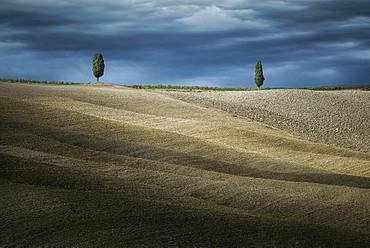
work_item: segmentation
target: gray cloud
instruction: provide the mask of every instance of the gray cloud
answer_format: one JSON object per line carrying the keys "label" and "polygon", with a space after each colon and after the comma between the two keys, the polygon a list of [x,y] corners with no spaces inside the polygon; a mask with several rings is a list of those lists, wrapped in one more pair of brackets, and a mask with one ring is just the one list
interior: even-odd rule
{"label": "gray cloud", "polygon": [[265,66],[267,82],[271,86],[300,86],[316,84],[355,83],[369,83],[370,57],[370,2],[362,0],[348,1],[335,0],[319,1],[298,0],[292,1],[244,1],[236,0],[222,1],[198,0],[184,1],[180,4],[165,0],[151,1],[111,1],[108,5],[102,1],[84,0],[64,1],[12,1],[4,0],[0,12],[0,77],[29,77],[42,79],[82,81],[93,80],[90,70],[91,55],[97,51],[103,52],[107,65],[105,81],[134,82],[207,83],[221,85],[253,85],[253,64],[258,59],[262,59]]}

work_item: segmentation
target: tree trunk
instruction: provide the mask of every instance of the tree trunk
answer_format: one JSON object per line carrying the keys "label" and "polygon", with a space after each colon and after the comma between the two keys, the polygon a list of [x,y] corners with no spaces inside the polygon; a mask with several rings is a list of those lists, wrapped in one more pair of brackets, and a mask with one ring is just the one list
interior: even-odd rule
{"label": "tree trunk", "polygon": [[97,77],[97,82],[99,82],[99,77]]}

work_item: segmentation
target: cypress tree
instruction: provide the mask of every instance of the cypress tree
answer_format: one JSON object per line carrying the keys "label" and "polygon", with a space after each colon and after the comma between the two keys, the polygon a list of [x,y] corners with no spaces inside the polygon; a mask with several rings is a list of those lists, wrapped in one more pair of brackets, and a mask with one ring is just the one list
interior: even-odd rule
{"label": "cypress tree", "polygon": [[262,86],[265,79],[263,73],[262,63],[259,59],[256,63],[255,74],[255,82],[258,88],[260,88]]}
{"label": "cypress tree", "polygon": [[99,82],[99,78],[103,76],[105,67],[103,55],[100,53],[96,53],[93,58],[93,66],[92,70],[94,75],[97,79],[97,82]]}

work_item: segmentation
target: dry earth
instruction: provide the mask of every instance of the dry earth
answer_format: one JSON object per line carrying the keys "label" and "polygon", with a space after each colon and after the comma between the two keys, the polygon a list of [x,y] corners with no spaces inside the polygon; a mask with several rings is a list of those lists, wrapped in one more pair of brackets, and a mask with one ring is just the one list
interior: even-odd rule
{"label": "dry earth", "polygon": [[[156,91],[129,89],[120,87],[55,86],[0,83],[0,247],[370,247],[370,153],[309,141],[262,123],[217,109],[204,107],[196,103],[187,103]],[[354,93],[359,104],[366,104],[359,94]]]}
{"label": "dry earth", "polygon": [[328,91],[292,90],[287,90],[250,91],[240,92],[196,91],[191,92],[181,91],[161,91],[162,93],[185,101],[219,109],[265,123],[271,126],[288,131],[290,133],[315,141],[328,144],[333,144],[361,151],[370,152],[370,92],[356,90]]}

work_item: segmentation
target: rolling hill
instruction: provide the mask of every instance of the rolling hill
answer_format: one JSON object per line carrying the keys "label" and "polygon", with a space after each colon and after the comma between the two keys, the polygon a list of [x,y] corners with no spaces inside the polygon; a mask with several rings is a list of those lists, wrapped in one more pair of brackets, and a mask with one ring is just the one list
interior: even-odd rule
{"label": "rolling hill", "polygon": [[[184,99],[156,90],[133,89],[120,86],[98,87],[80,85],[76,86],[0,83],[0,197],[0,247],[251,247],[369,247],[370,240],[370,153],[363,149],[355,150],[334,142],[325,144],[319,140],[307,139],[281,127],[277,127],[263,121],[259,122],[249,116],[223,109],[191,99]],[[354,146],[367,144],[358,142]]]}

